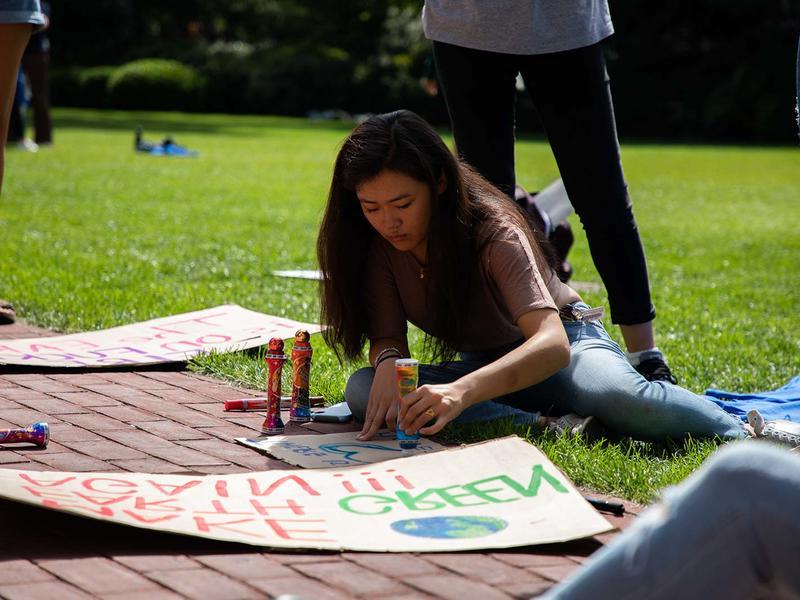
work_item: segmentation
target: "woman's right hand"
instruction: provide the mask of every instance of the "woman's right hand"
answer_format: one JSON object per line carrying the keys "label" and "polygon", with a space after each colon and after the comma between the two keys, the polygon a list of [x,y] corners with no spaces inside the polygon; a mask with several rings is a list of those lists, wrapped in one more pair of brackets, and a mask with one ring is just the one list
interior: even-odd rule
{"label": "woman's right hand", "polygon": [[390,430],[394,430],[396,426],[398,408],[396,394],[396,388],[394,378],[395,370],[394,366],[395,360],[389,359],[381,362],[376,369],[370,392],[365,420],[362,430],[356,438],[360,440],[370,440],[384,425]]}

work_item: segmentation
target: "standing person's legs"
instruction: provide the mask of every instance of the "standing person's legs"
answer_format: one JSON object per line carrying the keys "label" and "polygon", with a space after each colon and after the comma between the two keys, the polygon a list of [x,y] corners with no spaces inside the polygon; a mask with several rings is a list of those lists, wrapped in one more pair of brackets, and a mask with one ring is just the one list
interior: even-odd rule
{"label": "standing person's legs", "polygon": [[584,567],[544,596],[549,599],[622,599],[725,598],[729,599],[774,598],[797,598],[800,594],[800,572],[797,568],[797,558],[800,554],[800,521],[796,515],[800,502],[800,456],[759,443],[747,443],[724,448],[696,473],[677,488],[667,491],[665,502],[648,510],[633,526],[590,559]]}
{"label": "standing person's legs", "polygon": [[8,134],[5,143],[10,145],[20,143],[24,138],[25,133],[24,104],[24,95],[25,89],[23,84],[19,78],[23,76],[20,72],[15,88],[13,100],[9,118]]}
{"label": "standing person's legs", "polygon": [[5,154],[5,144],[8,134],[9,119],[13,103],[18,71],[22,54],[32,31],[32,24],[0,24],[0,140],[4,140],[0,147],[0,192],[2,188]]}
{"label": "standing person's legs", "polygon": [[48,76],[49,62],[49,54],[45,52],[38,52],[24,55],[22,59],[23,68],[30,82],[31,104],[33,111],[33,120],[35,135],[35,143],[40,144],[47,144],[52,143],[52,127],[50,113],[50,106]]}
{"label": "standing person's legs", "polygon": [[513,198],[515,185],[514,156],[514,124],[517,66],[513,56],[465,48],[434,41],[433,50],[439,79],[450,117],[458,153],[463,159],[494,185]]}
{"label": "standing person's legs", "polygon": [[623,174],[610,89],[601,47],[596,45],[572,51],[526,57],[521,72],[543,123],[569,197],[584,227],[594,262],[608,292],[612,321],[622,326],[628,348],[631,352],[653,347],[652,321],[656,314],[651,301],[645,257]]}

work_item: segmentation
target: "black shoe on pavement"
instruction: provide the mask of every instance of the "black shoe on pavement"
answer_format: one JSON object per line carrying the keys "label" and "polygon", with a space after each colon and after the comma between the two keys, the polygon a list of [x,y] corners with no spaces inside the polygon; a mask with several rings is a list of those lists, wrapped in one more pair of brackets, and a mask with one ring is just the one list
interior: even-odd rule
{"label": "black shoe on pavement", "polygon": [[649,381],[665,381],[672,384],[677,384],[677,381],[666,362],[661,358],[656,357],[644,360],[634,367],[635,369]]}

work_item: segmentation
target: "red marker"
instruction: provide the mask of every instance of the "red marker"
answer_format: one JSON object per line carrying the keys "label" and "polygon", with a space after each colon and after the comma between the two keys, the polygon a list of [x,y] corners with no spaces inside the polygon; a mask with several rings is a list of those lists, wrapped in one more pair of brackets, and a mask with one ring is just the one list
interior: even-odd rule
{"label": "red marker", "polygon": [[266,410],[268,406],[268,402],[266,398],[254,398],[250,399],[225,400],[224,405],[224,411],[237,411],[260,410]]}
{"label": "red marker", "polygon": [[[268,401],[266,397],[254,397],[248,398],[224,401],[224,411],[260,411],[268,409]],[[311,404],[317,406],[324,405],[325,401],[325,397],[320,395],[310,396]],[[287,395],[282,395],[281,398],[282,403],[289,403],[292,397]]]}

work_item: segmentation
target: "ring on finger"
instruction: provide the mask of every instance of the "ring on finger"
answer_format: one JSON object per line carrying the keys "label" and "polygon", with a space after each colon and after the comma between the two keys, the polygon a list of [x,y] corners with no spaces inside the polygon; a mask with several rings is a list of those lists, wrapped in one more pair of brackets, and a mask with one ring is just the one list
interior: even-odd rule
{"label": "ring on finger", "polygon": [[436,415],[436,414],[433,408],[428,408],[428,409],[424,411],[424,414],[429,416],[431,417],[435,417]]}

